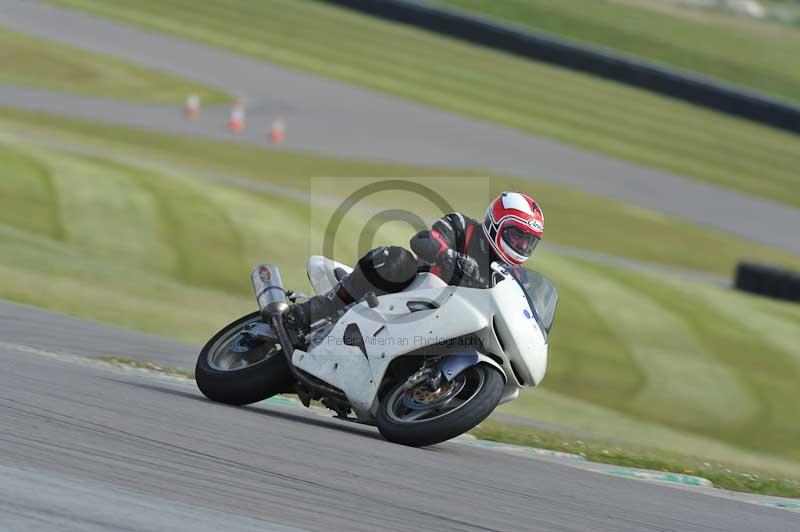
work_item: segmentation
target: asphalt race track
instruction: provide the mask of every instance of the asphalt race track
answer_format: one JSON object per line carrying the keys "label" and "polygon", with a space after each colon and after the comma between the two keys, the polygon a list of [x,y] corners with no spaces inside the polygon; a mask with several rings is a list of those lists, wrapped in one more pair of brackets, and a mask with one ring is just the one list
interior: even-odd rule
{"label": "asphalt race track", "polygon": [[[795,228],[800,226],[800,210],[574,148],[504,127],[478,121],[442,111],[220,50],[28,0],[0,0],[0,24],[22,32],[100,52],[247,96],[249,129],[235,139],[264,144],[268,125],[276,113],[284,114],[288,125],[286,147],[342,156],[462,168],[485,169],[521,177],[546,179],[661,211],[800,254],[800,243]],[[234,138],[225,128],[227,109],[204,110],[196,124],[184,120],[176,108],[103,101],[85,97],[0,86],[0,104],[83,117],[146,128],[228,139]],[[742,224],[742,213],[757,213]]]}
{"label": "asphalt race track", "polygon": [[671,487],[583,471],[560,463],[519,457],[450,442],[422,450],[386,443],[372,428],[325,418],[302,410],[268,406],[238,408],[210,403],[192,388],[99,367],[78,354],[114,354],[192,368],[197,348],[8,303],[0,303],[0,413],[0,531],[80,530],[112,530],[343,531],[408,530],[469,531],[473,530],[626,531],[800,531],[799,514]]}

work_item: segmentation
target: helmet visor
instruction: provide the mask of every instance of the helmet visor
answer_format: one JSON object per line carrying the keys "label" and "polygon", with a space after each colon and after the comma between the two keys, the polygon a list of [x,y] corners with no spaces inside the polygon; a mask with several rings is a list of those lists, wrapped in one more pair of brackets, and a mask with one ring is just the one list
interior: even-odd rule
{"label": "helmet visor", "polygon": [[530,256],[540,240],[538,237],[515,226],[509,226],[502,231],[502,240],[516,253],[526,257]]}

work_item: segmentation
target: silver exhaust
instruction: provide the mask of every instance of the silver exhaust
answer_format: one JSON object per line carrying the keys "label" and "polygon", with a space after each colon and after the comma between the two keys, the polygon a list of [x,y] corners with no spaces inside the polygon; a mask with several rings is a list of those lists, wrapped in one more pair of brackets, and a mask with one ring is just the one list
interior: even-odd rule
{"label": "silver exhaust", "polygon": [[285,291],[282,284],[280,273],[277,267],[269,264],[262,264],[255,267],[252,272],[251,276],[254,292],[262,317],[267,320],[274,316],[280,316],[288,310],[289,306]]}
{"label": "silver exhaust", "polygon": [[[286,359],[288,367],[293,376],[306,389],[306,394],[313,392],[316,397],[334,397],[341,401],[347,402],[347,396],[341,391],[323,383],[312,380],[294,366],[292,356],[295,349],[283,321],[284,315],[289,308],[289,303],[283,286],[278,268],[268,264],[262,264],[254,268],[251,275],[251,279],[261,315],[265,322],[269,324],[276,335]],[[301,400],[308,407],[308,395],[300,394]]]}

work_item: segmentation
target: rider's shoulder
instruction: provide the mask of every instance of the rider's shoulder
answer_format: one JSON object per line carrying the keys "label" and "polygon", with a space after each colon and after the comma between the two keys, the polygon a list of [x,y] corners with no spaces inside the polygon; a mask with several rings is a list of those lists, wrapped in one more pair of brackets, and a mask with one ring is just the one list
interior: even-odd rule
{"label": "rider's shoulder", "polygon": [[477,223],[477,221],[459,212],[455,211],[450,213],[449,213],[441,219],[446,222],[455,228],[464,229],[468,226],[472,224]]}

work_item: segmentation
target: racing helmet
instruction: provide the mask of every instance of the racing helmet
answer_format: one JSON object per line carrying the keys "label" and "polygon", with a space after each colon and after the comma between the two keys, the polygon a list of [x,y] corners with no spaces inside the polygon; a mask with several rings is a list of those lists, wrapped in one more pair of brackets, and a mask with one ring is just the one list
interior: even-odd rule
{"label": "racing helmet", "polygon": [[489,205],[483,223],[483,231],[497,257],[508,264],[518,266],[523,264],[530,256],[540,241],[544,227],[544,221],[543,212],[533,198],[525,194],[514,192],[504,192]]}

